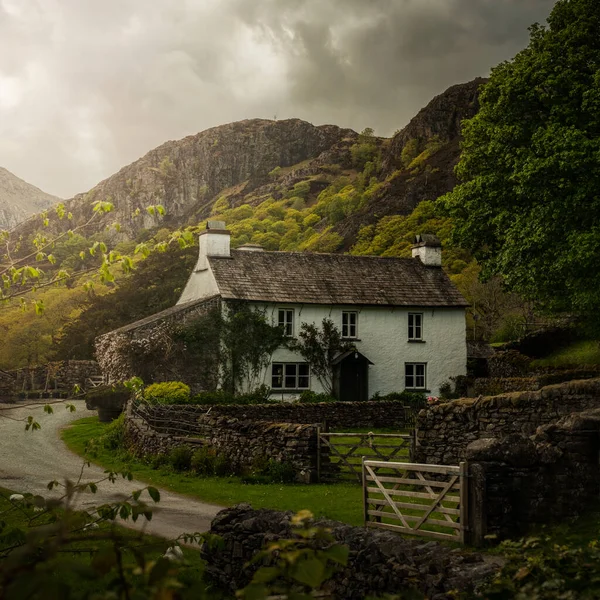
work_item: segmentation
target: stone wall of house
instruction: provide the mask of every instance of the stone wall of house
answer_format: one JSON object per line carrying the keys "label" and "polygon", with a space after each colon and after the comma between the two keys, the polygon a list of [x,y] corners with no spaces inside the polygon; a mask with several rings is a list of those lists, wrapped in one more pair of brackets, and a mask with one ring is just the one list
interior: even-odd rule
{"label": "stone wall of house", "polygon": [[465,398],[433,406],[423,410],[418,414],[415,435],[416,441],[412,456],[413,462],[451,465],[456,464],[466,456],[466,447],[472,442],[480,438],[503,437],[515,433],[532,435],[539,426],[549,424],[568,414],[593,408],[600,407],[600,378],[585,380],[577,380],[545,387],[537,391],[509,393],[491,397]]}
{"label": "stone wall of house", "polygon": [[175,339],[174,334],[180,327],[220,309],[221,303],[220,296],[215,296],[200,302],[196,302],[166,310],[157,317],[149,318],[98,337],[95,344],[97,358],[103,374],[112,382],[121,382],[135,376],[140,377],[147,383],[167,381],[181,381],[189,385],[194,393],[202,391],[215,389],[219,372],[219,362],[218,347],[206,348],[201,357],[190,358],[184,343]]}
{"label": "stone wall of house", "polygon": [[[404,593],[408,588],[415,588],[428,598],[443,599],[455,597],[451,590],[466,594],[476,592],[498,569],[491,561],[484,561],[481,555],[473,552],[464,552],[432,542],[407,539],[393,533],[349,526],[335,521],[318,521],[317,523],[330,529],[337,542],[347,545],[350,551],[347,566],[334,574],[324,587],[329,597],[351,600],[361,600],[366,597],[382,597],[388,594]],[[231,593],[247,585],[259,565],[249,563],[253,556],[270,542],[293,537],[290,521],[291,513],[268,510],[254,510],[250,505],[242,504],[220,512],[212,522],[211,533],[222,537],[223,545],[210,548],[206,543],[202,549],[208,575]]]}
{"label": "stone wall of house", "polygon": [[539,427],[531,438],[518,433],[502,438],[480,439],[470,444],[465,452],[469,463],[471,496],[469,503],[471,532],[480,543],[485,535],[495,534],[499,539],[525,534],[532,524],[556,521],[577,515],[596,505],[600,492],[600,467],[598,459],[600,448],[600,409],[568,415],[555,423]]}
{"label": "stone wall of house", "polygon": [[11,373],[5,372],[0,370],[0,398],[11,398],[15,396],[17,392],[16,384],[16,380],[15,376]]}
{"label": "stone wall of house", "polygon": [[96,361],[80,360],[68,360],[66,361],[50,362],[45,365],[23,368],[11,372],[15,379],[15,387],[18,392],[32,390],[64,390],[71,391],[76,385],[85,390],[89,386],[88,380],[102,375],[99,365]]}

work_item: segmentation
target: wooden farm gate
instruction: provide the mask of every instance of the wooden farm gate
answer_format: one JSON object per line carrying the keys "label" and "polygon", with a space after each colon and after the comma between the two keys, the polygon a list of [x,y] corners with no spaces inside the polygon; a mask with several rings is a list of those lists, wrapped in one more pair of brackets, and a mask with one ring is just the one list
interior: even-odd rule
{"label": "wooden farm gate", "polygon": [[319,430],[319,457],[318,466],[319,480],[323,481],[344,479],[354,481],[360,484],[363,480],[362,471],[362,458],[377,459],[383,461],[408,459],[412,436],[407,434],[346,433],[335,433],[323,432]]}
{"label": "wooden farm gate", "polygon": [[450,540],[464,544],[467,528],[467,462],[461,462],[459,466],[434,465],[363,460],[362,466],[363,484],[364,518],[365,526],[443,540]]}

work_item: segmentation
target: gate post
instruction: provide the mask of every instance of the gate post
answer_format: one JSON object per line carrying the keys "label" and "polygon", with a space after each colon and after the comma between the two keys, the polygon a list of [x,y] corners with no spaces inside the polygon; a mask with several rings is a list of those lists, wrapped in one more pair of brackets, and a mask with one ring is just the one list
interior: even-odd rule
{"label": "gate post", "polygon": [[468,490],[468,513],[467,517],[468,535],[467,541],[470,545],[477,546],[482,546],[487,532],[486,497],[486,484],[485,469],[481,463],[468,463],[468,477],[469,481]]}
{"label": "gate post", "polygon": [[316,463],[317,473],[317,482],[320,483],[321,481],[321,429],[320,425],[317,425],[316,433],[317,435]]}

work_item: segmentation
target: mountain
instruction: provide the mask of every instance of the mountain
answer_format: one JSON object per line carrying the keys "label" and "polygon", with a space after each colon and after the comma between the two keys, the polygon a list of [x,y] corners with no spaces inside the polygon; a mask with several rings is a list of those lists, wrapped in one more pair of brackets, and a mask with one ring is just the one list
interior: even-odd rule
{"label": "mountain", "polygon": [[11,229],[32,215],[60,202],[60,198],[48,194],[19,178],[4,168],[0,167],[0,229]]}

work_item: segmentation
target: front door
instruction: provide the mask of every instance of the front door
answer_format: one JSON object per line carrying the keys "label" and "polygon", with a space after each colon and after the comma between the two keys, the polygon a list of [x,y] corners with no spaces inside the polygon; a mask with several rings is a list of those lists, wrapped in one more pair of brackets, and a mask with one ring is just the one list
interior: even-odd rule
{"label": "front door", "polygon": [[344,401],[364,401],[368,400],[368,371],[369,361],[362,354],[355,352],[351,352],[346,356],[336,365],[335,380],[335,388],[337,399]]}

